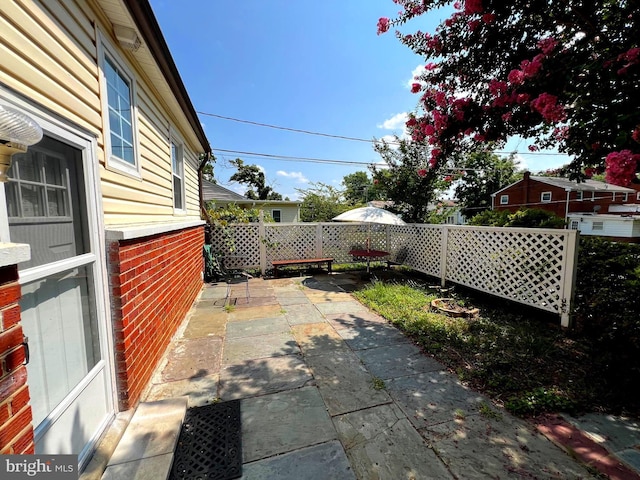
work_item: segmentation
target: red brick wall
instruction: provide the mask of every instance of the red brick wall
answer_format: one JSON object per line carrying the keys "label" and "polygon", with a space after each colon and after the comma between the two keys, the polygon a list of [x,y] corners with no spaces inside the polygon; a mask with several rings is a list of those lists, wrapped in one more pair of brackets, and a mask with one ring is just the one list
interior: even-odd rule
{"label": "red brick wall", "polygon": [[112,318],[114,332],[119,403],[122,410],[135,406],[170,341],[202,287],[204,227],[197,227],[133,240],[114,242],[109,245],[109,271],[112,306]]}
{"label": "red brick wall", "polygon": [[[507,210],[514,212],[522,208],[536,208],[550,211],[563,218],[565,218],[567,193],[564,189],[530,179],[527,186],[527,178],[495,195],[494,210]],[[582,201],[578,200],[578,192],[570,192],[569,213],[578,212],[593,212],[596,205],[600,206],[599,214],[609,213],[608,206],[614,204],[618,205],[632,203],[636,203],[636,197],[630,193],[626,202],[622,194],[617,193],[612,201],[613,193],[603,192],[595,192],[595,201],[591,201],[591,192],[585,192]],[[541,202],[541,196],[543,192],[552,192],[551,202]],[[500,205],[500,199],[501,195],[509,195],[509,205]]]}
{"label": "red brick wall", "polygon": [[20,321],[20,309],[18,303],[21,296],[21,289],[18,283],[18,273],[17,266],[10,266],[0,267],[0,454],[34,454],[34,436],[32,424],[32,414],[29,402],[30,397],[27,382],[27,371],[24,365],[25,355],[23,345],[23,333]]}

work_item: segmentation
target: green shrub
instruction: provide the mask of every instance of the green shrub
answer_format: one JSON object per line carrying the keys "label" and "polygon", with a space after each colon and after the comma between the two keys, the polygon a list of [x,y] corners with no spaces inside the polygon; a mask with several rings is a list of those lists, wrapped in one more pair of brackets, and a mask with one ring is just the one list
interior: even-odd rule
{"label": "green shrub", "polygon": [[558,391],[548,389],[541,387],[533,390],[522,395],[514,397],[505,402],[505,408],[513,414],[524,417],[547,412],[572,412],[575,408],[574,404]]}
{"label": "green shrub", "polygon": [[504,210],[487,210],[475,216],[470,220],[469,224],[479,226],[517,227],[532,228],[564,228],[565,224],[565,220],[553,213],[542,209],[521,209],[514,213]]}

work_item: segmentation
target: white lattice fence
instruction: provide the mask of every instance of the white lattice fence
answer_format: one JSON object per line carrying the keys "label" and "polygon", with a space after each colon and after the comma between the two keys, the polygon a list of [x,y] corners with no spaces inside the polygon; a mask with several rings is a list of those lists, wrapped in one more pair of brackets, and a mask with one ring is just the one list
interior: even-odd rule
{"label": "white lattice fence", "polygon": [[392,260],[421,272],[501,297],[562,315],[562,324],[568,326],[576,260],[577,232],[572,230],[525,229],[415,224],[400,226],[374,225],[355,223],[270,223],[266,224],[236,224],[223,228],[211,228],[212,243],[216,251],[247,257],[247,267],[260,267],[264,273],[272,267],[271,261],[278,259],[300,259],[320,257],[333,257],[336,263],[349,263],[354,261],[349,253],[350,249],[365,247],[369,238],[371,249],[388,251]]}
{"label": "white lattice fence", "polygon": [[466,286],[535,307],[562,315],[564,324],[568,325],[569,304],[571,300],[577,243],[577,232],[568,230],[520,229],[508,228],[472,227],[452,227],[447,228],[446,268],[445,279]]}

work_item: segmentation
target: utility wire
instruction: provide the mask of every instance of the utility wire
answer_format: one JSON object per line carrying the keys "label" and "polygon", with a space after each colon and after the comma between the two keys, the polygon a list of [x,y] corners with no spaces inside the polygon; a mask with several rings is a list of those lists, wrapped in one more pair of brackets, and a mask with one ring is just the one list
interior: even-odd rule
{"label": "utility wire", "polygon": [[[270,128],[304,134],[353,141],[375,144],[383,143],[383,140],[374,140],[348,136],[320,132],[281,126],[247,120],[232,117],[224,116],[212,113],[197,111],[197,113],[201,115],[257,126]],[[536,155],[559,156],[564,156],[567,154],[548,152],[528,152],[506,151],[495,151],[495,153],[504,154]],[[399,142],[394,142],[386,141],[387,144],[392,145],[399,145]]]}
{"label": "utility wire", "polygon": [[216,152],[222,152],[243,155],[262,157],[266,159],[272,159],[286,161],[292,161],[314,163],[322,163],[348,165],[373,165],[379,163],[378,161],[363,162],[343,160],[302,157],[288,156],[253,152],[249,152],[214,148],[212,150]]}

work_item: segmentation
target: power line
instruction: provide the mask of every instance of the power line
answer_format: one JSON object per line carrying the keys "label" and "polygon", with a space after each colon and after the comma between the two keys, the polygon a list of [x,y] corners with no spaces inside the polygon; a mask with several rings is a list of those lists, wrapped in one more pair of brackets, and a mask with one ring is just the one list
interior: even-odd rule
{"label": "power line", "polygon": [[[294,128],[281,126],[225,116],[207,112],[197,111],[198,114],[240,123],[292,132],[331,138],[368,143],[373,144],[378,144],[384,142],[381,140],[374,140],[348,136],[347,136]],[[507,151],[494,151],[494,153],[505,154],[536,155],[559,156],[566,156],[566,154],[549,152],[529,152]],[[387,144],[392,145],[400,145],[399,142],[386,141]]]}
{"label": "power line", "polygon": [[213,148],[212,150],[216,152],[222,152],[250,156],[259,157],[267,159],[274,159],[284,161],[292,161],[312,163],[338,164],[343,165],[373,165],[379,163],[374,161],[368,162],[351,161],[347,160],[329,159],[306,157],[300,157],[279,155],[262,153],[241,151]]}

